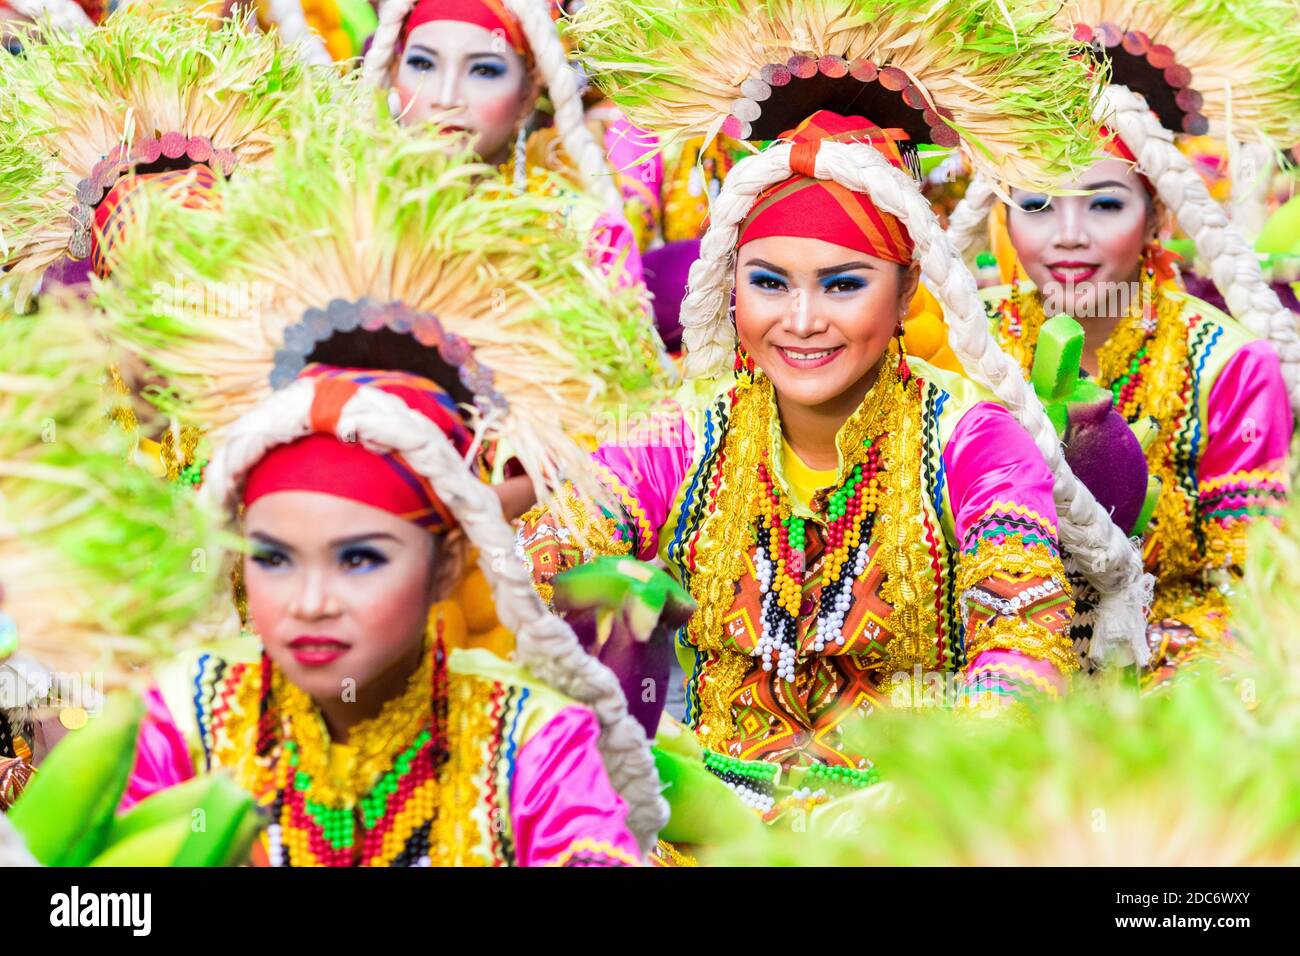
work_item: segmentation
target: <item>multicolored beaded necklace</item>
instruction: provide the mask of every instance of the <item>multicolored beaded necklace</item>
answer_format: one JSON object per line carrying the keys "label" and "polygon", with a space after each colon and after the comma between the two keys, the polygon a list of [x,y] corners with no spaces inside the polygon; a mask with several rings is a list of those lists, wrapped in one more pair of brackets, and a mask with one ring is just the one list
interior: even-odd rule
{"label": "multicolored beaded necklace", "polygon": [[[806,519],[792,514],[789,504],[778,490],[764,459],[758,464],[759,477],[766,494],[766,510],[759,514],[755,563],[762,599],[762,632],[757,646],[765,672],[773,669],[772,653],[777,655],[775,666],[778,677],[793,681],[805,573]],[[872,530],[883,493],[881,457],[876,442],[885,436],[862,439],[860,459],[845,479],[827,498],[826,550],[822,563],[825,579],[821,593],[821,609],[815,626],[814,649],[820,653],[830,643],[844,645],[843,624],[852,602],[851,583],[865,572]]]}
{"label": "multicolored beaded necklace", "polygon": [[[266,833],[268,861],[273,866],[429,866],[431,831],[438,812],[440,773],[450,754],[446,732],[448,699],[446,654],[440,630],[403,695],[386,703],[378,716],[351,727],[347,747],[355,755],[347,774],[331,773],[329,732],[309,696],[276,674],[273,698],[269,703],[285,733],[278,749],[273,747],[269,769],[275,791],[270,807],[272,821]],[[259,751],[267,743],[259,739]]]}
{"label": "multicolored beaded necklace", "polygon": [[809,804],[807,808],[867,787],[879,781],[879,772],[873,768],[859,769],[813,764],[795,771],[802,774],[802,786],[778,801],[777,792],[780,768],[777,764],[739,759],[707,749],[703,754],[706,768],[731,788],[744,803],[757,811],[765,822],[771,823],[794,806]]}

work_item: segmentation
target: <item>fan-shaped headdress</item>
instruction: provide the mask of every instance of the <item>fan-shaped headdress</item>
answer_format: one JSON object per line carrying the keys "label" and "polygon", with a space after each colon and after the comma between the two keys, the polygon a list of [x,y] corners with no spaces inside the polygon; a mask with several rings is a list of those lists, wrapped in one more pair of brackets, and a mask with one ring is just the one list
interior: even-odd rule
{"label": "fan-shaped headdress", "polygon": [[567,624],[547,612],[514,552],[514,534],[493,491],[476,476],[444,430],[394,395],[355,379],[326,422],[311,412],[328,377],[301,373],[312,363],[412,372],[431,378],[461,403],[480,440],[500,440],[521,461],[540,490],[570,477],[595,493],[599,483],[584,476],[586,458],[567,433],[599,434],[619,408],[649,400],[662,375],[661,348],[635,294],[587,263],[583,240],[566,229],[561,200],[514,192],[441,136],[324,109],[294,125],[295,134],[263,168],[221,184],[221,213],[145,203],[146,231],[125,244],[112,281],[99,289],[111,336],[139,353],[167,382],[173,412],[212,428],[219,448],[205,474],[205,486],[219,502],[234,507],[249,469],[272,449],[320,430],[401,460],[428,485],[477,550],[503,625],[515,633],[517,659],[545,681],[597,711],[610,777],[629,803],[629,823],[645,842],[662,826],[664,809],[643,731],[630,715],[615,675],[583,651]]}
{"label": "fan-shaped headdress", "polygon": [[284,105],[300,98],[326,97],[329,91],[275,37],[246,30],[244,21],[228,21],[218,29],[184,11],[150,18],[127,9],[112,15],[96,28],[76,33],[45,29],[39,42],[25,43],[24,55],[7,59],[0,79],[0,203],[0,262],[30,291],[46,267],[66,257],[81,261],[91,256],[99,207],[114,204],[137,174],[205,166],[221,174],[264,159],[281,133]]}
{"label": "fan-shaped headdress", "polygon": [[[1085,64],[1069,60],[1070,36],[1052,28],[1037,4],[996,2],[930,5],[902,0],[728,0],[720,4],[594,0],[575,18],[574,31],[595,79],[634,122],[664,137],[714,133],[770,138],[819,109],[848,111],[875,125],[900,129],[889,140],[959,143],[972,164],[1011,185],[1048,182],[1091,156],[1092,144],[1080,141],[1076,128],[1089,129],[1095,88]],[[733,167],[711,209],[711,219],[681,312],[688,377],[712,377],[730,369],[736,337],[728,312],[739,232],[766,191],[797,178],[830,182],[851,193],[868,195],[877,211],[897,219],[912,246],[911,254],[949,317],[952,348],[975,381],[990,387],[1032,436],[1054,473],[1062,541],[1103,596],[1093,655],[1145,662],[1145,579],[1137,552],[1066,465],[1055,430],[1012,359],[1000,350],[990,333],[973,277],[951,245],[916,184],[874,134],[846,143],[824,135],[809,143],[780,142]]]}

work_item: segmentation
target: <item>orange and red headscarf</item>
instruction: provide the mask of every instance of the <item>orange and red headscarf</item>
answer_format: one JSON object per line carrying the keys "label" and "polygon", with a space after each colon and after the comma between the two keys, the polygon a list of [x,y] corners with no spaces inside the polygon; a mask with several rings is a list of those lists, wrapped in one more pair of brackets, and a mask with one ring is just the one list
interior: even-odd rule
{"label": "orange and red headscarf", "polygon": [[1157,194],[1154,186],[1148,178],[1137,169],[1138,163],[1137,157],[1125,141],[1103,125],[1100,129],[1103,150],[1111,155],[1131,163],[1142,184],[1150,196],[1155,197]]}
{"label": "orange and red headscarf", "polygon": [[507,8],[502,0],[417,0],[403,26],[400,45],[404,47],[410,32],[424,23],[448,20],[474,24],[492,32],[499,32],[522,59],[531,65],[532,53],[520,22]]}
{"label": "orange and red headscarf", "polygon": [[825,110],[819,111],[779,138],[792,142],[791,167],[795,174],[789,179],[766,190],[758,197],[741,227],[739,244],[776,235],[820,239],[892,262],[907,264],[912,261],[913,241],[900,219],[879,209],[867,194],[854,192],[832,181],[816,179],[814,172],[817,154],[823,142],[863,143],[879,151],[896,169],[907,170],[896,142],[904,136],[900,131],[885,131],[863,117],[845,117]]}
{"label": "orange and red headscarf", "polygon": [[344,498],[384,510],[436,534],[452,529],[458,522],[427,480],[397,454],[379,455],[368,450],[359,442],[344,442],[335,435],[343,407],[362,384],[399,397],[406,405],[435,424],[463,456],[474,442],[452,397],[428,379],[411,373],[348,368],[316,364],[305,369],[300,378],[316,380],[316,390],[311,412],[313,434],[270,450],[248,473],[243,494],[245,507],[265,495],[285,491],[310,491]]}
{"label": "orange and red headscarf", "polygon": [[118,179],[94,212],[94,227],[91,232],[91,267],[103,279],[111,272],[113,246],[120,241],[137,219],[138,205],[146,194],[160,195],[184,208],[191,209],[216,208],[220,200],[217,190],[217,176],[209,166],[202,162],[183,169],[154,173],[131,174]]}

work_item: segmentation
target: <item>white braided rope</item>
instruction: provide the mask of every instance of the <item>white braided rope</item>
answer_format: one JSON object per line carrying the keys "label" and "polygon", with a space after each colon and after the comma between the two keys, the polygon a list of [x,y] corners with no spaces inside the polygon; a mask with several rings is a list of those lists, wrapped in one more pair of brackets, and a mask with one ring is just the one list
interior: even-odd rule
{"label": "white braided rope", "polygon": [[269,9],[270,17],[277,27],[281,42],[289,46],[297,45],[304,62],[314,66],[332,66],[335,62],[322,40],[308,25],[300,0],[269,0]]}
{"label": "white braided rope", "polygon": [[[1058,510],[1061,541],[1101,596],[1091,652],[1095,660],[1120,664],[1148,662],[1144,606],[1149,603],[1150,578],[1143,573],[1139,552],[1067,466],[1056,432],[1017,363],[1002,350],[990,333],[973,274],[966,268],[915,183],[868,145],[824,142],[816,158],[816,177],[831,180],[853,191],[869,194],[879,208],[899,218],[910,233],[926,284],[939,298],[950,326],[950,345],[973,380],[991,389],[1033,439],[1054,475],[1054,496]],[[712,223],[702,240],[700,257],[691,267],[688,293],[681,309],[688,378],[713,377],[725,374],[730,367],[736,337],[728,315],[739,226],[762,191],[790,177],[790,144],[781,144],[740,161],[729,173],[711,211]]]}
{"label": "white braided rope", "polygon": [[1173,142],[1173,134],[1164,128],[1141,96],[1119,85],[1108,86],[1098,109],[1137,157],[1140,170],[1152,181],[1162,202],[1174,213],[1181,228],[1194,240],[1199,258],[1209,265],[1211,277],[1227,304],[1229,312],[1251,332],[1270,341],[1278,352],[1293,411],[1300,413],[1300,337],[1297,333],[1295,317],[1280,301],[1275,291],[1264,281],[1257,255],[1238,230],[1230,223],[1222,206],[1211,197],[1204,181]]}
{"label": "white braided rope", "polygon": [[966,192],[949,216],[947,235],[961,257],[968,259],[982,248],[987,239],[986,229],[988,216],[998,198],[989,181],[981,172],[976,171],[970,179]]}
{"label": "white braided rope", "polygon": [[46,18],[53,27],[70,32],[83,29],[90,29],[96,26],[80,5],[71,0],[6,0],[7,5],[23,16],[34,21]]}
{"label": "white braided rope", "polygon": [[390,86],[390,71],[396,55],[397,46],[403,25],[415,4],[415,0],[382,0],[378,13],[378,23],[371,40],[371,44],[363,59],[362,72],[364,80],[384,90]]}
{"label": "white braided rope", "polygon": [[[518,19],[555,112],[555,128],[560,141],[577,169],[585,188],[608,209],[622,209],[622,198],[603,149],[587,126],[578,75],[571,65],[548,6],[548,0],[505,0],[506,6]],[[386,0],[380,7],[378,28],[363,62],[363,78],[378,87],[388,89],[402,27],[416,0]]]}
{"label": "white braided rope", "polygon": [[1231,194],[1228,212],[1230,220],[1244,239],[1253,245],[1268,217],[1267,196],[1277,156],[1277,150],[1265,143],[1241,143],[1236,149],[1231,171]]}
{"label": "white braided rope", "polygon": [[[500,622],[515,634],[517,661],[546,683],[593,710],[601,726],[599,745],[610,780],[628,805],[628,825],[644,853],[650,850],[669,815],[644,729],[627,711],[626,700],[616,675],[582,648],[569,625],[548,611],[535,591],[528,571],[515,555],[515,532],[502,516],[499,500],[489,487],[472,476],[463,459],[440,429],[395,396],[362,385],[344,406],[336,429],[339,439],[358,442],[376,454],[397,453],[432,483],[438,495],[457,518],[470,543],[478,549],[481,568],[491,585]],[[215,504],[233,514],[248,470],[271,449],[309,434],[314,382],[301,381],[271,396],[232,425],[205,473],[204,494]]]}

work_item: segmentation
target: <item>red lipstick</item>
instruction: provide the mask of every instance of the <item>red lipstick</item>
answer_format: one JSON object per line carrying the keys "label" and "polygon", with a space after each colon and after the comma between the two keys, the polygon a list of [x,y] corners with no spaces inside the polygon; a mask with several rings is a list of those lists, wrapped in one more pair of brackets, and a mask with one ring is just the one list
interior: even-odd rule
{"label": "red lipstick", "polygon": [[1095,263],[1072,261],[1062,261],[1047,264],[1049,273],[1055,281],[1062,285],[1077,284],[1089,281],[1099,272],[1100,266]]}
{"label": "red lipstick", "polygon": [[325,666],[344,656],[350,649],[350,645],[333,638],[321,636],[302,635],[292,640],[288,645],[295,660],[303,666]]}

